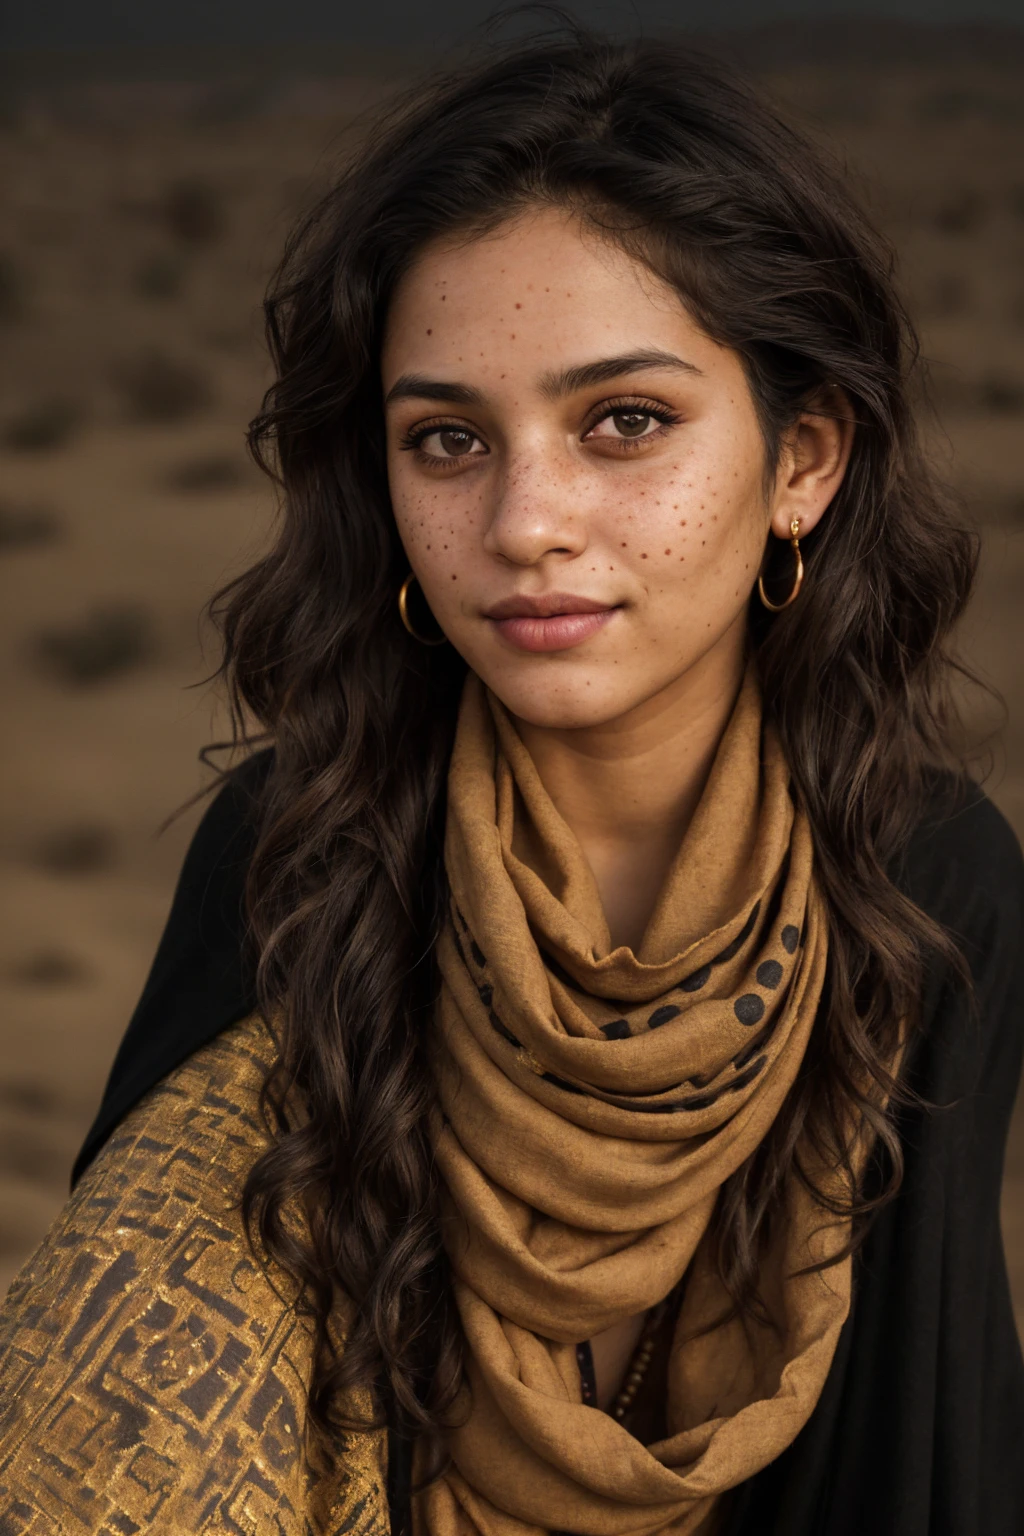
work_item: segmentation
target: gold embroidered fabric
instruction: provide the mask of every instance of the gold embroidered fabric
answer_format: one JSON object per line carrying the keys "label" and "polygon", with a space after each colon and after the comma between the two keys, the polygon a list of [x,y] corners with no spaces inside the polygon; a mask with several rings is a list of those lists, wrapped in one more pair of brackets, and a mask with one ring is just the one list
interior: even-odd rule
{"label": "gold embroidered fabric", "polygon": [[128,1115],[78,1185],[41,1247],[16,1279],[0,1314],[0,1531],[5,1536],[242,1536],[388,1536],[385,1433],[352,1434],[339,1459],[337,1477],[313,1486],[299,1446],[310,1351],[307,1329],[251,1259],[237,1203],[245,1174],[265,1142],[255,1111],[260,1084],[274,1047],[263,1023],[254,1017],[232,1028],[166,1078]]}

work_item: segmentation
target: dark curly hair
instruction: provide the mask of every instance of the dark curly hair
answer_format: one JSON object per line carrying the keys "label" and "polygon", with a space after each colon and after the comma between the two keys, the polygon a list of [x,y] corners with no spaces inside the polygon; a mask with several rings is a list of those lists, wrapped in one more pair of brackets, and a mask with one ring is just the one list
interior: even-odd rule
{"label": "dark curly hair", "polygon": [[[768,716],[775,721],[815,839],[818,875],[831,917],[826,995],[803,1069],[767,1139],[723,1187],[713,1225],[720,1270],[738,1309],[756,1309],[759,1256],[802,1142],[848,1164],[850,1110],[876,1127],[882,1172],[850,1196],[855,1246],[872,1211],[897,1188],[902,1167],[890,1073],[902,1018],[912,1020],[929,956],[963,967],[952,943],[889,878],[938,768],[955,763],[947,638],[972,589],[977,549],[921,455],[909,401],[917,343],[892,283],[893,256],[822,155],[719,63],[660,41],[614,42],[567,25],[429,81],[388,110],[290,242],[265,307],[276,378],[251,429],[252,452],[282,488],[282,515],[271,551],[219,596],[226,674],[239,723],[255,718],[276,749],[247,887],[261,1007],[280,1043],[262,1101],[275,1138],[245,1184],[244,1211],[253,1242],[292,1276],[317,1338],[309,1399],[311,1444],[329,1449],[352,1419],[352,1389],[369,1389],[372,1413],[409,1433],[437,1433],[461,1376],[461,1343],[437,1217],[437,1181],[427,1124],[433,1091],[423,1051],[437,990],[433,951],[447,901],[442,846],[447,767],[465,664],[453,649],[419,647],[400,625],[395,593],[408,569],[388,499],[378,354],[394,286],[432,239],[491,229],[531,203],[571,206],[670,282],[706,334],[740,355],[760,417],[769,471],[786,429],[810,402],[844,400],[857,419],[852,460],[834,504],[803,543],[807,575],[800,601],[776,616],[751,601],[750,630]],[[339,1350],[330,1320],[342,1293],[352,1305],[345,1350]]]}

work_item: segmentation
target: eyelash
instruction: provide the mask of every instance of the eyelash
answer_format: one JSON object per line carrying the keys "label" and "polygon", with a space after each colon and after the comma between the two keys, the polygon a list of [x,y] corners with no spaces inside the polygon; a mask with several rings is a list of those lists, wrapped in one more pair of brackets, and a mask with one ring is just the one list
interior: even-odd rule
{"label": "eyelash", "polygon": [[[597,415],[586,425],[585,435],[615,414],[633,413],[646,415],[659,422],[663,428],[677,425],[681,418],[662,403],[633,397],[603,402]],[[443,457],[422,452],[420,445],[430,435],[444,430],[469,431],[462,422],[450,420],[434,420],[414,427],[404,434],[399,445],[402,450],[413,452],[419,461],[433,468],[443,465],[457,465],[464,456]],[[638,438],[621,438],[617,440],[617,450],[639,451],[644,444],[661,435],[661,431],[646,434]]]}
{"label": "eyelash", "polygon": [[[617,414],[639,414],[648,416],[660,423],[663,428],[679,424],[681,417],[660,402],[636,397],[625,397],[604,402],[598,409],[599,413],[587,426],[586,431],[591,432],[604,421]],[[647,434],[638,438],[622,438],[618,440],[619,445],[635,448],[663,434],[659,432]]]}

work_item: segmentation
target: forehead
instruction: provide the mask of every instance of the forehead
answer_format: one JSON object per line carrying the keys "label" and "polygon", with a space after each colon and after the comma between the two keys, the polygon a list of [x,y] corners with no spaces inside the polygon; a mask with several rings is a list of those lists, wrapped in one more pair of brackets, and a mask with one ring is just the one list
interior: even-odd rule
{"label": "forehead", "polygon": [[482,236],[435,242],[424,250],[397,286],[388,315],[381,360],[384,389],[405,371],[457,371],[459,377],[530,373],[537,376],[586,357],[649,349],[686,352],[702,370],[721,349],[695,325],[677,291],[615,243],[562,209],[541,209],[528,212]]}

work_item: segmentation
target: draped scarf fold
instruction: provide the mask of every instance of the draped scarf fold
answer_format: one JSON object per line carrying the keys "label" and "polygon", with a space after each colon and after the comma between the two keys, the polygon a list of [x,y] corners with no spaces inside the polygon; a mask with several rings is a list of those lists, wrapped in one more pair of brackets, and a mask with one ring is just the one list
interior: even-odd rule
{"label": "draped scarf fold", "polygon": [[[632,1536],[697,1532],[713,1521],[716,1497],[760,1470],[791,1443],[817,1402],[850,1304],[850,1260],[808,1274],[807,1266],[832,1260],[848,1242],[849,1225],[828,1216],[793,1177],[759,1279],[773,1325],[723,1318],[730,1306],[712,1260],[707,1231],[721,1187],[764,1139],[800,1069],[824,981],[828,932],[806,817],[794,806],[778,738],[763,717],[754,669],[747,672],[694,817],[679,847],[638,950],[612,946],[598,890],[581,846],[551,801],[509,716],[474,674],[466,681],[450,772],[445,856],[451,891],[450,919],[438,947],[442,987],[431,1047],[440,1100],[434,1145],[444,1187],[444,1233],[466,1345],[467,1387],[449,1434],[450,1470],[413,1499],[415,1536],[535,1536],[539,1532]],[[612,1417],[583,1402],[575,1344],[658,1303],[686,1276],[669,1358],[665,1438],[646,1447]],[[806,1149],[802,1162],[821,1184],[838,1179]]]}

